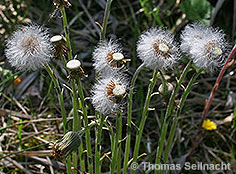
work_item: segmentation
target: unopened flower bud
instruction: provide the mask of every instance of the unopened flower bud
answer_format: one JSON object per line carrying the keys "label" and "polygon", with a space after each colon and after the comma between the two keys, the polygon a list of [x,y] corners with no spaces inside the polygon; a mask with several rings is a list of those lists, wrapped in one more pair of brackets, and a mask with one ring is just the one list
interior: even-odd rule
{"label": "unopened flower bud", "polygon": [[[171,83],[167,83],[166,86],[166,92],[168,93],[172,91],[174,87],[173,86]],[[158,89],[158,91],[162,94],[164,94],[164,89],[163,84],[161,84]]]}
{"label": "unopened flower bud", "polygon": [[69,132],[67,132],[61,139],[56,141],[52,147],[52,151],[51,152],[52,156],[56,158],[57,159],[63,159],[67,157],[69,155],[80,146],[81,142],[81,137],[84,132],[84,131],[75,132],[71,131]]}

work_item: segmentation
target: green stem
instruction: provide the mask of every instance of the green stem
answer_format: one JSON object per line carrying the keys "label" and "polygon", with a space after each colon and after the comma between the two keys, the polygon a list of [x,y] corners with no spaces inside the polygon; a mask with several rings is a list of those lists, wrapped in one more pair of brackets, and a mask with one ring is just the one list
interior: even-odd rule
{"label": "green stem", "polygon": [[119,131],[121,128],[121,123],[122,119],[121,114],[118,114],[116,117],[116,132],[113,140],[112,153],[111,169],[110,172],[112,174],[118,173],[119,172],[115,172],[116,166],[117,166],[117,162],[120,162],[117,159],[117,155],[119,150],[117,149],[119,141]]}
{"label": "green stem", "polygon": [[193,84],[201,73],[202,71],[202,69],[200,69],[200,71],[199,69],[191,79],[188,84],[181,98],[180,103],[178,107],[178,108],[175,119],[172,125],[171,126],[170,134],[167,142],[166,150],[164,152],[163,159],[163,163],[166,163],[167,160],[171,149],[171,147],[175,133],[179,117],[179,116],[182,111],[182,109],[186,100],[186,99],[190,92],[191,88]]}
{"label": "green stem", "polygon": [[74,117],[73,120],[74,118],[73,123],[73,131],[75,132],[79,131],[79,126],[81,125],[80,120],[78,116],[78,97],[76,89],[75,82],[73,82],[71,83],[72,87],[72,89],[73,101],[72,99],[73,105],[73,113]]}
{"label": "green stem", "polygon": [[[62,117],[63,123],[63,128],[65,134],[66,131],[66,127],[67,119],[65,107],[64,105],[63,90],[62,91],[58,81],[55,77],[53,72],[50,66],[48,64],[46,65],[45,66],[45,67],[50,77],[53,82],[57,92],[60,105]],[[66,160],[66,164],[67,172],[69,174],[71,174],[72,170],[71,172],[71,161],[68,157]]]}
{"label": "green stem", "polygon": [[45,67],[48,73],[54,84],[55,85],[58,96],[59,101],[61,110],[62,117],[63,121],[63,125],[64,133],[66,132],[66,126],[65,128],[67,120],[66,116],[66,112],[64,104],[63,93],[63,89],[62,91],[58,81],[55,77],[52,70],[49,65],[45,65]]}
{"label": "green stem", "polygon": [[[78,149],[79,154],[77,155],[79,155],[80,165],[81,171],[85,171],[85,162],[83,156],[83,139],[81,139],[81,143]],[[85,128],[81,129],[81,120],[79,115],[79,128],[77,129],[82,130]],[[81,102],[79,102],[79,104],[80,108],[78,109],[81,109],[82,107],[81,106]]]}
{"label": "green stem", "polygon": [[102,133],[102,129],[104,122],[104,116],[102,115],[100,115],[99,120],[99,124],[98,128],[96,132],[96,138],[95,153],[95,174],[100,174],[101,172],[101,164],[100,160],[101,152],[101,143]]}
{"label": "green stem", "polygon": [[107,0],[107,2],[104,15],[103,23],[103,27],[101,33],[101,40],[103,41],[105,38],[107,27],[107,25],[110,13],[111,4],[113,0]]}
{"label": "green stem", "polygon": [[[87,157],[88,163],[89,173],[93,173],[93,159],[91,145],[90,131],[89,129],[85,129],[86,141],[87,153]],[[78,87],[78,91],[81,103],[82,110],[84,123],[84,127],[87,128],[88,126],[88,119],[87,112],[85,104],[84,95],[82,87],[81,81],[78,77],[77,81]]]}
{"label": "green stem", "polygon": [[121,144],[120,140],[122,139],[122,113],[120,113],[119,120],[120,118],[119,122],[118,137],[118,147],[117,151],[118,149],[117,160],[117,172],[115,173],[121,173],[121,153],[122,147],[121,149]]}
{"label": "green stem", "polygon": [[63,21],[64,33],[65,33],[66,41],[67,45],[69,49],[69,53],[68,54],[69,60],[72,60],[73,58],[72,54],[72,50],[69,36],[68,27],[67,18],[66,14],[65,9],[63,6],[61,9]]}
{"label": "green stem", "polygon": [[[154,72],[153,77],[150,81],[150,83],[149,85],[147,94],[144,106],[144,109],[142,115],[141,121],[140,123],[138,135],[136,137],[135,147],[134,148],[133,163],[136,163],[137,161],[139,149],[140,144],[143,131],[146,119],[147,119],[148,114],[148,110],[151,97],[153,90],[157,80],[157,78],[159,74],[157,70],[157,68]],[[132,169],[131,172],[131,174],[134,174],[135,172],[136,171]]]}
{"label": "green stem", "polygon": [[71,156],[70,155],[66,158],[66,162],[67,174],[72,174],[71,165]]}
{"label": "green stem", "polygon": [[[73,130],[77,130],[81,129],[81,125],[80,118],[78,120],[78,98],[75,87],[75,81],[72,81],[71,83],[73,94],[73,111],[74,113]],[[67,18],[65,10],[64,6],[63,8],[62,6],[61,11],[63,19],[63,23],[64,31],[66,39],[67,46],[69,49],[68,56],[69,60],[72,60],[73,58],[72,53],[72,49],[69,34],[68,27]],[[79,153],[80,162],[80,166],[82,170],[85,170],[85,167],[83,157],[83,147],[82,142],[78,149],[80,154]],[[74,152],[72,156],[73,160],[74,167],[78,168],[77,167],[77,154]],[[82,109],[84,112],[84,106],[82,103]],[[89,123],[85,124],[87,126],[88,124]],[[86,137],[87,137],[87,133],[86,132]],[[72,172],[75,173],[76,173],[76,171]],[[88,130],[85,131],[87,132]],[[89,165],[89,160],[88,163]],[[79,86],[81,86],[80,84]],[[79,93],[80,95],[80,92]],[[91,146],[90,147],[91,149]]]}
{"label": "green stem", "polygon": [[[73,98],[72,96],[73,108],[73,130],[74,132],[78,132],[79,130],[79,125],[81,125],[80,120],[78,117],[78,97],[75,84],[74,79],[71,83],[72,87],[72,94]],[[73,165],[76,169],[77,167],[77,152],[73,152],[72,155]],[[73,173],[75,174],[77,173],[74,169]]]}
{"label": "green stem", "polygon": [[129,159],[130,146],[131,138],[131,127],[132,111],[133,94],[133,92],[136,80],[140,71],[141,71],[144,66],[144,64],[141,64],[137,69],[133,76],[131,83],[131,85],[128,97],[128,110],[127,127],[126,134],[127,134],[125,150],[124,164],[122,165],[124,166],[123,173],[126,174],[127,174],[128,165]]}
{"label": "green stem", "polygon": [[163,88],[163,96],[165,96],[168,89],[167,84],[167,82],[162,71],[160,70],[161,79]]}
{"label": "green stem", "polygon": [[[157,165],[160,164],[162,151],[164,146],[164,143],[167,131],[168,126],[167,121],[168,117],[171,115],[174,103],[175,98],[177,93],[178,92],[182,82],[184,79],[186,75],[190,69],[192,63],[190,60],[189,62],[182,73],[179,80],[178,81],[176,85],[176,87],[171,96],[167,109],[165,117],[162,124],[161,136],[160,137],[158,147],[157,149],[156,162]],[[155,174],[159,173],[158,172],[158,170],[155,170]]]}

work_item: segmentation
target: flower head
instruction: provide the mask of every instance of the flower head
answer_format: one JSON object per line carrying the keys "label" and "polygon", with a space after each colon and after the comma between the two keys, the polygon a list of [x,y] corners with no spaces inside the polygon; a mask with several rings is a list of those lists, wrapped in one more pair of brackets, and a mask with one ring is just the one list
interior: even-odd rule
{"label": "flower head", "polygon": [[65,158],[69,155],[80,146],[81,142],[81,137],[84,132],[83,130],[82,130],[78,132],[74,132],[70,131],[65,134],[62,138],[56,141],[52,147],[52,151],[51,152],[52,156],[56,158],[57,159],[61,159]]}
{"label": "flower head", "polygon": [[174,35],[169,32],[169,31],[161,29],[162,28],[153,28],[151,29],[140,36],[137,46],[137,51],[139,58],[143,61],[146,66],[147,67],[153,69],[159,68],[160,69],[165,69],[172,68],[175,63],[180,59],[180,53],[176,43],[175,43],[174,39]]}
{"label": "flower head", "polygon": [[30,24],[30,25],[20,27],[17,31],[15,31],[11,37],[6,41],[6,45],[5,54],[7,58],[11,65],[15,67],[19,70],[36,70],[43,66],[45,64],[49,63],[50,59],[52,56],[53,51],[53,47],[50,41],[48,30],[40,26],[34,24]]}
{"label": "flower head", "polygon": [[87,76],[84,71],[82,67],[81,68],[81,63],[80,61],[76,59],[71,59],[73,60],[68,61],[66,65],[66,67],[67,67],[69,71],[69,75],[68,78],[71,79],[76,79],[76,77],[80,77],[80,78],[84,77],[88,77]]}
{"label": "flower head", "polygon": [[203,124],[202,125],[203,128],[207,130],[213,130],[217,129],[217,125],[212,121],[208,120],[204,120]]}
{"label": "flower head", "polygon": [[117,72],[123,68],[127,60],[123,55],[121,46],[116,42],[118,41],[110,40],[108,41],[103,41],[98,44],[93,53],[93,58],[95,70],[100,73],[104,74],[109,74],[113,72]]}
{"label": "flower head", "polygon": [[94,85],[92,92],[92,104],[94,105],[95,109],[101,113],[106,115],[116,111],[121,108],[122,105],[127,93],[127,80],[121,77],[109,77],[98,81],[98,83]]}
{"label": "flower head", "polygon": [[183,31],[181,37],[181,47],[180,45],[181,50],[189,55],[195,65],[208,71],[211,72],[220,67],[224,64],[228,50],[228,44],[225,39],[225,34],[220,30],[215,29],[211,27],[207,27],[200,23],[192,23],[194,24],[187,25]]}
{"label": "flower head", "polygon": [[68,7],[67,8],[71,6],[72,6],[70,2],[68,1],[70,0],[53,0],[54,5],[58,8],[64,7]]}

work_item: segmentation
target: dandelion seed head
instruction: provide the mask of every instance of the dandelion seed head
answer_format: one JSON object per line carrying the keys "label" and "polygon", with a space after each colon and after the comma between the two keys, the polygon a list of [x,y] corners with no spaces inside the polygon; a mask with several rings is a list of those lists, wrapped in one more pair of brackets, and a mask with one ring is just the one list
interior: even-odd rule
{"label": "dandelion seed head", "polygon": [[192,59],[194,64],[200,68],[204,69],[209,72],[213,72],[223,66],[225,62],[227,56],[229,44],[228,43],[225,39],[225,34],[220,30],[216,29],[212,27],[207,27],[200,23],[192,23],[194,24],[187,25],[183,31],[181,37],[181,45],[180,47],[183,52],[187,53],[188,56]]}
{"label": "dandelion seed head", "polygon": [[118,76],[114,77],[109,77],[98,81],[94,86],[92,90],[92,103],[95,109],[101,113],[105,115],[112,114],[110,113],[116,112],[120,109],[121,109],[124,102],[124,99],[126,95],[128,84],[126,79],[122,77],[116,77]]}
{"label": "dandelion seed head", "polygon": [[118,42],[114,40],[111,40],[107,41],[103,41],[98,44],[93,53],[93,58],[95,70],[99,73],[104,74],[104,73],[107,74],[115,73],[119,71],[124,67],[125,63],[124,54],[123,56],[121,45],[117,43]]}
{"label": "dandelion seed head", "polygon": [[48,64],[52,56],[52,54],[54,50],[51,42],[50,41],[49,34],[48,30],[43,27],[39,26],[35,24],[30,24],[26,26],[22,26],[17,30],[16,30],[10,38],[6,41],[6,45],[5,54],[10,64],[14,67],[19,70],[36,70],[40,68],[45,64]]}
{"label": "dandelion seed head", "polygon": [[141,35],[137,44],[137,49],[138,57],[145,63],[146,67],[150,68],[151,69],[157,69],[155,68],[164,69],[173,68],[174,64],[180,59],[180,52],[176,43],[174,40],[174,35],[168,31],[160,28],[153,28]]}

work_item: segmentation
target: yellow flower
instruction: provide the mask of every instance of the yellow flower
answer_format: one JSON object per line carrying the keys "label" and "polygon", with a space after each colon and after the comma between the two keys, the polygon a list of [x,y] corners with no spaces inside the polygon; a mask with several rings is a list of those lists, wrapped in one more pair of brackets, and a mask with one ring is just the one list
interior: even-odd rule
{"label": "yellow flower", "polygon": [[217,125],[212,121],[208,120],[204,120],[203,124],[202,125],[203,128],[207,130],[213,130],[217,129]]}

